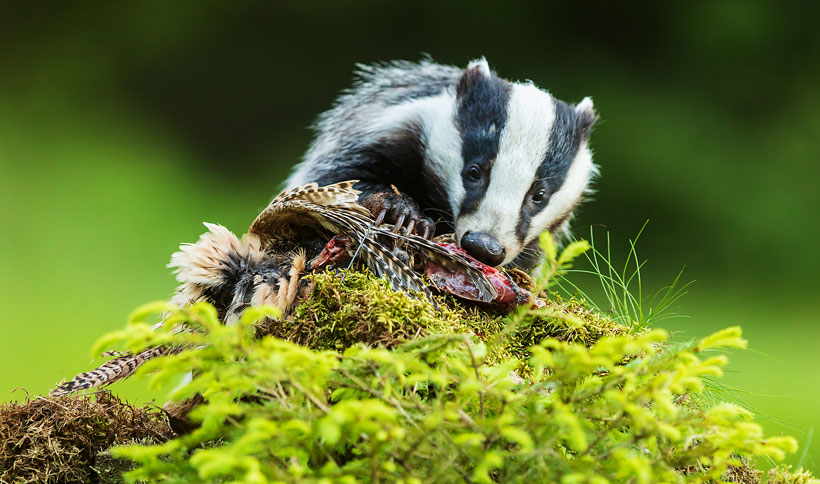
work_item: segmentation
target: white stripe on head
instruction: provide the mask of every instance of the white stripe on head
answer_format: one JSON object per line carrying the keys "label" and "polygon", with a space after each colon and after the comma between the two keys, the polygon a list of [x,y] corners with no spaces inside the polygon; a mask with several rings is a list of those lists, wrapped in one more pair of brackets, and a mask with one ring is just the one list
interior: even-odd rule
{"label": "white stripe on head", "polygon": [[[457,105],[454,90],[445,90],[439,95],[421,98],[390,106],[368,107],[372,110],[366,115],[360,116],[357,137],[354,142],[362,146],[368,146],[385,137],[400,136],[403,130],[418,126],[422,134],[427,168],[438,176],[447,193],[439,194],[445,199],[456,214],[464,195],[464,190],[461,178],[461,172],[463,163],[461,153],[461,139],[456,120],[457,114]],[[339,146],[344,133],[331,133],[332,141],[318,145],[328,150],[326,153],[312,153],[310,157],[319,160],[327,159],[329,164],[334,160],[331,151]],[[290,186],[309,179],[316,166],[301,163],[287,182]]]}
{"label": "white stripe on head", "polygon": [[[463,166],[461,137],[457,125],[457,104],[455,93],[451,91],[446,91],[439,95],[420,99],[390,107],[371,120],[367,130],[374,141],[387,133],[396,134],[397,126],[417,125],[420,129],[423,137],[426,169],[437,175],[446,193],[440,194],[448,203],[453,213],[458,213],[458,209],[464,197],[465,191],[462,181],[461,172]],[[430,183],[430,189],[435,184]]]}
{"label": "white stripe on head", "polygon": [[449,92],[426,101],[431,105],[422,111],[420,121],[422,125],[422,131],[425,135],[425,163],[428,170],[437,175],[446,192],[444,197],[447,201],[453,214],[457,214],[465,194],[461,172],[463,167],[462,150],[462,141],[457,124],[457,104],[454,93]]}
{"label": "white stripe on head", "polygon": [[523,247],[516,235],[516,229],[522,204],[535,177],[538,168],[546,156],[551,128],[555,117],[554,101],[550,95],[531,84],[516,84],[512,85],[507,111],[508,117],[500,138],[498,154],[491,171],[489,185],[477,210],[456,220],[456,236],[459,241],[466,231],[484,232],[494,237],[505,249],[507,255],[503,263],[508,263],[519,254]]}

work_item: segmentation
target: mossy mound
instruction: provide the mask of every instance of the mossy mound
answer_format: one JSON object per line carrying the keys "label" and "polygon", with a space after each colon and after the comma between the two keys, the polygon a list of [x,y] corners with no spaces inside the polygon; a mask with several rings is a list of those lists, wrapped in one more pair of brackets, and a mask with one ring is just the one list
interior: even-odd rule
{"label": "mossy mound", "polygon": [[528,356],[527,348],[547,338],[590,346],[602,337],[627,334],[631,329],[587,309],[583,301],[573,300],[565,301],[556,294],[545,291],[538,295],[546,304],[545,308],[520,314],[511,327],[509,314],[495,309],[491,306],[474,304],[448,296],[439,296],[437,300],[438,308],[423,298],[392,290],[386,280],[377,278],[367,272],[347,272],[342,282],[342,273],[327,272],[311,276],[315,285],[314,291],[310,299],[296,308],[293,317],[284,322],[267,322],[259,327],[258,336],[270,335],[315,349],[343,350],[357,343],[392,348],[405,341],[431,334],[469,334],[486,344],[506,330],[504,341],[494,347],[488,358],[492,361],[513,357],[524,360]]}
{"label": "mossy mound", "polygon": [[102,392],[93,397],[38,398],[20,403],[0,403],[0,482],[85,483],[103,482],[100,475],[107,470],[94,469],[98,454],[111,446],[135,442],[158,443],[166,441],[174,436],[162,411],[155,407],[135,407],[119,400],[108,392]]}

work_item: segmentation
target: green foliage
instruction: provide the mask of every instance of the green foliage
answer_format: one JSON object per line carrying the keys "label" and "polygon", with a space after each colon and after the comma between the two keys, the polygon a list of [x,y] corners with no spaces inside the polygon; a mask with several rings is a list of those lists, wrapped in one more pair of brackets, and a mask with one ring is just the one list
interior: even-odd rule
{"label": "green foliage", "polygon": [[[250,325],[220,326],[210,306],[201,303],[175,313],[203,330],[192,335],[171,335],[180,344],[200,343],[202,347],[152,362],[145,371],[157,370],[150,379],[163,383],[166,373],[194,370],[198,377],[175,394],[178,399],[201,393],[207,401],[192,414],[203,426],[190,434],[158,446],[127,446],[114,451],[141,464],[130,478],[202,483],[220,479],[247,482],[322,480],[344,482],[361,480],[458,482],[467,479],[475,482],[543,480],[561,482],[618,482],[634,478],[635,482],[703,482],[720,478],[739,456],[780,458],[797,448],[791,437],[764,437],[748,411],[731,404],[719,404],[702,411],[681,404],[689,394],[703,391],[703,376],[719,376],[727,360],[721,355],[708,356],[708,349],[743,345],[739,330],[732,329],[690,345],[672,348],[662,346],[667,336],[662,330],[602,339],[591,347],[549,339],[531,348],[532,381],[523,381],[511,374],[518,361],[487,365],[485,345],[461,334],[427,336],[390,350],[355,345],[342,353],[312,350],[272,337],[255,340]],[[123,341],[131,343],[126,329]],[[201,447],[217,441],[222,445]]]}
{"label": "green foliage", "polygon": [[557,277],[563,275],[572,266],[572,262],[579,256],[588,252],[591,246],[586,240],[574,241],[567,246],[559,255],[556,244],[553,237],[550,232],[545,232],[539,236],[539,245],[544,253],[544,262],[538,266],[536,277],[538,289],[546,289],[557,283]]}
{"label": "green foliage", "polygon": [[586,241],[575,242],[566,249],[570,249],[572,245],[582,243],[593,250],[584,251],[591,269],[571,270],[575,273],[591,274],[600,284],[606,305],[598,304],[576,285],[569,281],[561,280],[569,293],[580,293],[599,312],[611,314],[616,321],[622,324],[629,325],[634,329],[640,331],[668,318],[677,316],[672,310],[673,306],[683,295],[691,282],[681,283],[682,269],[670,284],[650,295],[644,293],[641,271],[645,263],[638,257],[636,245],[648,222],[646,222],[634,239],[629,241],[629,248],[623,267],[615,266],[609,233],[606,234],[605,248],[595,245],[595,232],[590,230],[591,247]]}
{"label": "green foliage", "polygon": [[769,484],[820,484],[820,480],[813,477],[809,472],[802,469],[792,471],[791,466],[779,466],[769,471]]}
{"label": "green foliage", "polygon": [[[271,314],[261,307],[234,326],[221,326],[211,305],[199,303],[165,314],[170,320],[187,324],[190,332],[145,331],[152,312],[168,309],[159,305],[137,312],[127,328],[101,341],[134,349],[155,344],[176,344],[192,349],[150,361],[142,370],[158,388],[169,385],[180,373],[193,372],[195,378],[174,393],[175,400],[201,394],[206,401],[190,414],[202,425],[197,430],[160,445],[115,447],[112,452],[139,464],[127,478],[152,482],[553,482],[570,483],[595,482],[717,482],[758,457],[778,460],[798,446],[792,437],[765,437],[747,410],[731,403],[717,403],[706,408],[687,404],[704,388],[704,377],[719,378],[728,360],[714,350],[745,346],[739,328],[731,328],[686,345],[668,346],[665,331],[613,332],[591,340],[547,337],[506,358],[492,357],[501,349],[521,346],[526,327],[554,324],[555,319],[584,329],[598,321],[590,314],[555,305],[515,312],[499,331],[489,330],[483,338],[459,325],[450,331],[431,314],[419,337],[399,341],[391,348],[333,343],[333,332],[316,339],[325,349],[308,347],[271,336],[257,338],[255,321]],[[565,269],[570,258],[548,253],[545,274],[551,278]],[[373,290],[369,282],[353,279],[354,290]]]}

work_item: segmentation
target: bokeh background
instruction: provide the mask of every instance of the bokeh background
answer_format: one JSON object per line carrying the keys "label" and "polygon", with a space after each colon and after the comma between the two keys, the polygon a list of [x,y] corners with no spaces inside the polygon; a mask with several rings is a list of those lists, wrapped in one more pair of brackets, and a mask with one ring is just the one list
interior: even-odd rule
{"label": "bokeh background", "polygon": [[[690,317],[663,322],[681,340],[740,323],[754,350],[734,353],[726,382],[759,416],[770,433],[790,433],[811,449],[789,458],[818,471],[820,438],[811,440],[811,430],[819,425],[820,331],[818,324],[818,208],[820,204],[820,2],[708,1],[674,2],[551,2],[415,1],[304,2],[199,0],[195,2],[3,2],[0,8],[0,400],[44,393],[61,378],[90,368],[89,348],[98,335],[119,328],[135,305],[169,296],[176,283],[165,265],[180,242],[194,241],[203,230],[202,221],[218,222],[240,233],[274,194],[311,139],[307,126],[349,84],[354,63],[432,55],[437,61],[462,65],[483,54],[503,77],[532,80],[567,102],[591,95],[601,118],[591,141],[601,170],[594,201],[583,206],[574,231],[583,238],[591,228],[611,234],[613,251],[623,263],[629,241],[649,219],[639,243],[645,293],[664,287],[684,265],[684,280],[696,280],[674,310]],[[114,389],[138,401],[152,397],[142,382],[127,382]]]}

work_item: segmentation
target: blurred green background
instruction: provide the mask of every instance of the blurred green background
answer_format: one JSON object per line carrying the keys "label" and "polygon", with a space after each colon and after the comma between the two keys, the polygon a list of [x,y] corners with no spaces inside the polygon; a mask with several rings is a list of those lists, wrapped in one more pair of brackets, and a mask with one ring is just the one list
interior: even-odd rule
{"label": "blurred green background", "polygon": [[[601,172],[594,201],[584,206],[574,226],[576,235],[610,231],[615,253],[625,257],[629,239],[649,220],[638,249],[646,260],[644,290],[660,289],[685,265],[684,279],[697,280],[675,310],[691,317],[664,322],[681,340],[740,323],[754,351],[734,353],[726,380],[760,416],[769,433],[791,433],[805,445],[817,424],[820,369],[816,240],[820,234],[817,211],[820,206],[820,2],[707,1],[673,2],[440,2],[300,2],[203,0],[194,2],[73,3],[4,2],[0,10],[0,374],[0,400],[41,393],[63,378],[90,368],[89,348],[98,335],[120,328],[135,305],[169,296],[176,283],[165,265],[180,242],[195,241],[207,220],[241,232],[274,194],[311,139],[306,126],[349,84],[353,63],[432,55],[437,61],[462,65],[483,54],[504,78],[531,79],[567,102],[591,95],[602,118],[591,140]],[[143,382],[130,381],[114,389],[135,399],[150,398]],[[817,472],[820,439],[813,439],[805,464]]]}

